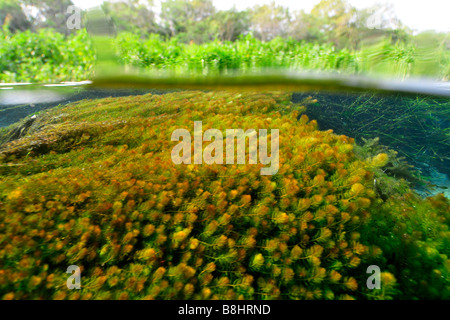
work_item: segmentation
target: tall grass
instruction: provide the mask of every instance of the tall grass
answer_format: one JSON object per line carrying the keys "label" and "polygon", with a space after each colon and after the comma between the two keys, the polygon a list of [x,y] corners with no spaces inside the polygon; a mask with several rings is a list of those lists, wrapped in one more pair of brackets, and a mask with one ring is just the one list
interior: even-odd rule
{"label": "tall grass", "polygon": [[[208,43],[199,44],[191,43],[187,44],[178,42],[176,38],[164,39],[154,33],[145,37],[131,33],[120,33],[112,42],[117,64],[138,67],[157,72],[169,71],[176,75],[189,73],[208,74],[225,74],[236,71],[249,72],[256,70],[280,68],[291,71],[316,70],[346,74],[382,74],[399,78],[405,78],[411,76],[430,76],[436,79],[448,80],[450,73],[450,52],[444,47],[425,55],[413,45],[408,45],[400,43],[394,44],[386,40],[357,51],[345,49],[338,50],[331,44],[308,43],[279,37],[267,42],[263,42],[250,35],[242,36],[234,42],[216,40]],[[5,30],[0,31],[0,82],[53,82],[86,80],[93,77],[96,53],[101,57],[100,52],[95,52],[93,44],[86,31],[82,30],[67,37],[49,29],[43,29],[39,33],[25,32],[12,34]]]}
{"label": "tall grass", "polygon": [[263,42],[250,35],[242,36],[234,42],[216,40],[208,43],[199,44],[191,43],[178,43],[174,38],[165,40],[157,35],[150,35],[146,40],[136,34],[126,33],[120,33],[114,43],[121,64],[137,66],[156,71],[169,70],[179,75],[186,72],[217,73],[222,74],[237,70],[244,72],[267,68],[279,68],[298,71],[310,70],[331,71],[346,74],[356,74],[385,75],[403,79],[412,76],[425,76],[441,80],[448,80],[450,73],[449,65],[450,57],[450,51],[444,47],[436,48],[431,51],[428,47],[426,54],[413,43],[407,44],[399,42],[393,43],[386,38],[358,50],[338,49],[331,43],[322,44],[299,41],[279,37],[267,42]]}
{"label": "tall grass", "polygon": [[217,41],[201,44],[189,43],[191,44],[177,43],[175,39],[164,40],[156,35],[152,35],[146,40],[141,40],[137,34],[121,33],[115,42],[119,58],[121,63],[158,70],[169,70],[176,73],[189,72],[217,72],[224,73],[237,70],[246,72],[262,68],[282,68],[292,70],[333,70],[353,73],[358,71],[357,57],[355,53],[345,50],[338,51],[330,44],[319,44],[300,42],[290,39],[276,38],[268,42],[263,42],[249,35],[240,37],[236,42],[223,41]]}

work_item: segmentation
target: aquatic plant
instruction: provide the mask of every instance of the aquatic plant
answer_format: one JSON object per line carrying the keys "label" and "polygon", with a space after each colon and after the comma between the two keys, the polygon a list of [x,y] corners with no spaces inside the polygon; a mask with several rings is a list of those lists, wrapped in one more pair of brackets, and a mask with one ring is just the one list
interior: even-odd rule
{"label": "aquatic plant", "polygon": [[[360,146],[371,141],[371,145],[366,146],[367,151],[390,152],[391,163],[385,169],[397,178],[402,177],[413,183],[417,182],[418,178],[428,175],[429,167],[434,167],[444,174],[450,174],[449,167],[450,152],[449,135],[450,126],[449,117],[450,103],[448,99],[416,96],[382,95],[376,95],[372,93],[359,94],[342,92],[334,95],[325,93],[303,94],[295,94],[293,101],[302,100],[309,95],[317,101],[308,105],[307,114],[318,121],[321,130],[332,129],[339,134],[344,134],[354,137]],[[408,165],[414,165],[415,173],[408,169]],[[383,145],[392,151],[381,151]],[[393,150],[398,153],[393,155]]]}
{"label": "aquatic plant", "polygon": [[414,166],[410,165],[405,159],[405,157],[398,156],[398,152],[379,143],[379,137],[372,139],[361,138],[364,144],[361,145],[355,144],[355,155],[362,159],[368,159],[378,154],[383,153],[388,156],[386,163],[382,167],[374,168],[374,189],[379,197],[385,200],[395,194],[404,194],[411,186],[424,185],[427,183],[414,168]]}
{"label": "aquatic plant", "polygon": [[[423,200],[408,193],[382,200],[373,188],[374,171],[389,161],[386,153],[375,154],[366,159],[356,158],[354,139],[318,129],[317,122],[306,117],[303,106],[292,103],[290,94],[277,92],[267,93],[205,92],[187,91],[170,94],[88,100],[52,109],[37,115],[43,123],[56,119],[26,136],[0,146],[0,294],[5,299],[373,299],[448,297],[448,200],[441,197]],[[280,168],[275,176],[261,176],[260,165],[241,164],[175,165],[171,160],[171,132],[182,127],[192,132],[193,121],[203,121],[203,129],[280,129]],[[366,267],[378,263],[382,270],[382,290],[372,291],[366,288]],[[81,290],[68,290],[66,285],[68,265],[81,267]],[[425,290],[413,291],[421,283],[423,274],[427,274]],[[415,287],[408,287],[407,277],[413,281]],[[405,260],[408,265],[407,270],[401,265]]]}
{"label": "aquatic plant", "polygon": [[431,197],[424,201],[420,201],[412,194],[405,194],[391,197],[381,205],[379,209],[373,212],[371,222],[361,229],[361,239],[381,248],[383,254],[377,262],[378,266],[383,270],[388,270],[395,275],[399,290],[396,295],[398,299],[439,299],[448,300],[450,296],[450,266],[448,256],[450,249],[450,233],[449,226],[450,201],[441,194]]}

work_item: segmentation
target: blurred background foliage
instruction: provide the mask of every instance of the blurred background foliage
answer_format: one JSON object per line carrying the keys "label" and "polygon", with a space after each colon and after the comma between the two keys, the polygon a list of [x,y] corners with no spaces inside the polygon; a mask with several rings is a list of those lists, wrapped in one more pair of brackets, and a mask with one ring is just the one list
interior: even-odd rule
{"label": "blurred background foliage", "polygon": [[[242,11],[236,9],[222,10],[215,8],[211,0],[169,0],[161,2],[161,8],[157,11],[153,1],[126,0],[111,2],[105,1],[100,8],[114,27],[114,45],[119,63],[149,68],[184,72],[191,71],[209,71],[246,70],[254,68],[279,67],[297,70],[332,70],[355,74],[367,73],[384,74],[401,78],[412,76],[428,76],[438,80],[448,81],[450,72],[450,42],[448,33],[424,32],[415,34],[396,17],[391,6],[384,5],[363,9],[356,9],[343,0],[322,0],[308,14],[304,11],[294,11],[275,3],[254,6]],[[96,53],[86,31],[88,10],[81,11],[81,29],[69,29],[66,24],[71,12],[66,9],[74,3],[70,0],[1,0],[0,5],[0,82],[51,82],[85,80],[93,77]],[[379,18],[373,22],[374,15]]]}

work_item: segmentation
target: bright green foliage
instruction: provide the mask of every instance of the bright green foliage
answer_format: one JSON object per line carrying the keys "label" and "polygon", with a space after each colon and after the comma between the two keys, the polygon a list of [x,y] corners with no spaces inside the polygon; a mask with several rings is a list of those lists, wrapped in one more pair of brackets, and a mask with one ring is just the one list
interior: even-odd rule
{"label": "bright green foliage", "polygon": [[[380,154],[366,160],[357,159],[353,151],[353,138],[317,130],[317,122],[301,114],[305,108],[291,103],[290,94],[274,93],[192,92],[186,91],[159,96],[151,95],[85,101],[50,110],[47,116],[58,120],[23,138],[1,146],[0,183],[0,296],[6,299],[279,299],[423,298],[434,297],[448,290],[448,215],[448,200],[440,198],[422,201],[408,194],[382,203],[373,189],[373,169],[387,164],[387,154]],[[184,165],[175,165],[171,160],[171,150],[177,144],[170,139],[174,129],[184,128],[193,133],[194,120],[202,120],[203,129],[280,129],[280,169],[274,176],[261,176],[260,165]],[[382,269],[382,291],[366,290],[367,266],[378,263]],[[72,263],[81,267],[81,290],[67,290],[65,269]],[[406,276],[419,286],[425,274],[427,290],[415,292],[405,281]],[[401,264],[404,260],[411,266],[406,271]],[[403,233],[411,235],[407,244],[403,239]]]}
{"label": "bright green foliage", "polygon": [[65,36],[50,29],[42,29],[39,33],[35,33],[28,31],[18,33],[0,32],[0,82],[22,82],[55,83],[65,81],[80,81],[90,79],[93,74],[94,54],[92,50],[92,46],[85,30],[81,30],[76,34]]}
{"label": "bright green foliage", "polygon": [[218,72],[235,71],[250,71],[260,68],[274,68],[281,67],[290,69],[301,70],[311,69],[316,70],[337,70],[352,73],[358,70],[355,55],[346,50],[337,51],[332,45],[323,44],[303,43],[290,39],[276,38],[268,42],[263,42],[249,35],[241,37],[234,42],[226,41],[216,41],[200,44],[186,44],[177,42],[175,38],[168,40],[163,40],[157,35],[150,36],[148,40],[141,40],[139,36],[129,33],[121,33],[116,40],[119,55],[121,64],[129,64],[154,70],[164,70],[182,74],[186,72],[199,72],[213,74]]}
{"label": "bright green foliage", "polygon": [[[165,39],[156,34],[150,34],[144,38],[139,33],[120,32],[113,41],[117,65],[139,67],[156,74],[160,73],[172,75],[220,75],[232,73],[237,71],[245,73],[255,71],[278,69],[292,71],[315,70],[348,74],[383,74],[400,78],[415,76],[429,76],[438,79],[447,79],[449,75],[448,62],[450,56],[447,50],[441,46],[435,55],[415,53],[415,46],[399,43],[393,44],[388,41],[361,50],[337,49],[334,45],[326,43],[321,44],[277,37],[265,43],[250,35],[240,36],[233,42],[213,40],[201,44],[180,42],[176,37]],[[55,32],[50,29],[42,29],[38,34],[29,31],[12,34],[7,31],[0,32],[0,82],[46,82],[79,81],[93,78],[96,53],[98,57],[108,48],[100,47],[95,54],[92,43],[85,30],[66,36]]]}

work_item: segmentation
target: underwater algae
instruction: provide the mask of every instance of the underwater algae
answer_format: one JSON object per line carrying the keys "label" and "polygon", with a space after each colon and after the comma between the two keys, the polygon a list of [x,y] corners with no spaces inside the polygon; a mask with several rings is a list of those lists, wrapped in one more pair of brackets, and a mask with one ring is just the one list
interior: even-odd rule
{"label": "underwater algae", "polygon": [[[252,93],[186,91],[168,94],[86,100],[38,113],[35,123],[19,138],[0,145],[0,296],[4,299],[450,299],[449,268],[449,200],[440,194],[423,200],[407,187],[381,194],[373,180],[383,178],[383,168],[389,161],[387,153],[374,154],[366,158],[357,156],[353,138],[319,130],[316,121],[307,118],[303,104],[292,103],[290,94],[276,92]],[[240,164],[176,165],[171,160],[171,133],[180,127],[192,131],[194,121],[202,121],[204,130],[215,127],[223,132],[228,128],[257,129],[279,129],[280,165],[277,175],[266,176],[260,174],[261,165]],[[67,270],[71,264],[81,267],[81,290],[67,290]],[[378,265],[381,271],[381,289],[368,289],[366,284],[369,265]]]}

